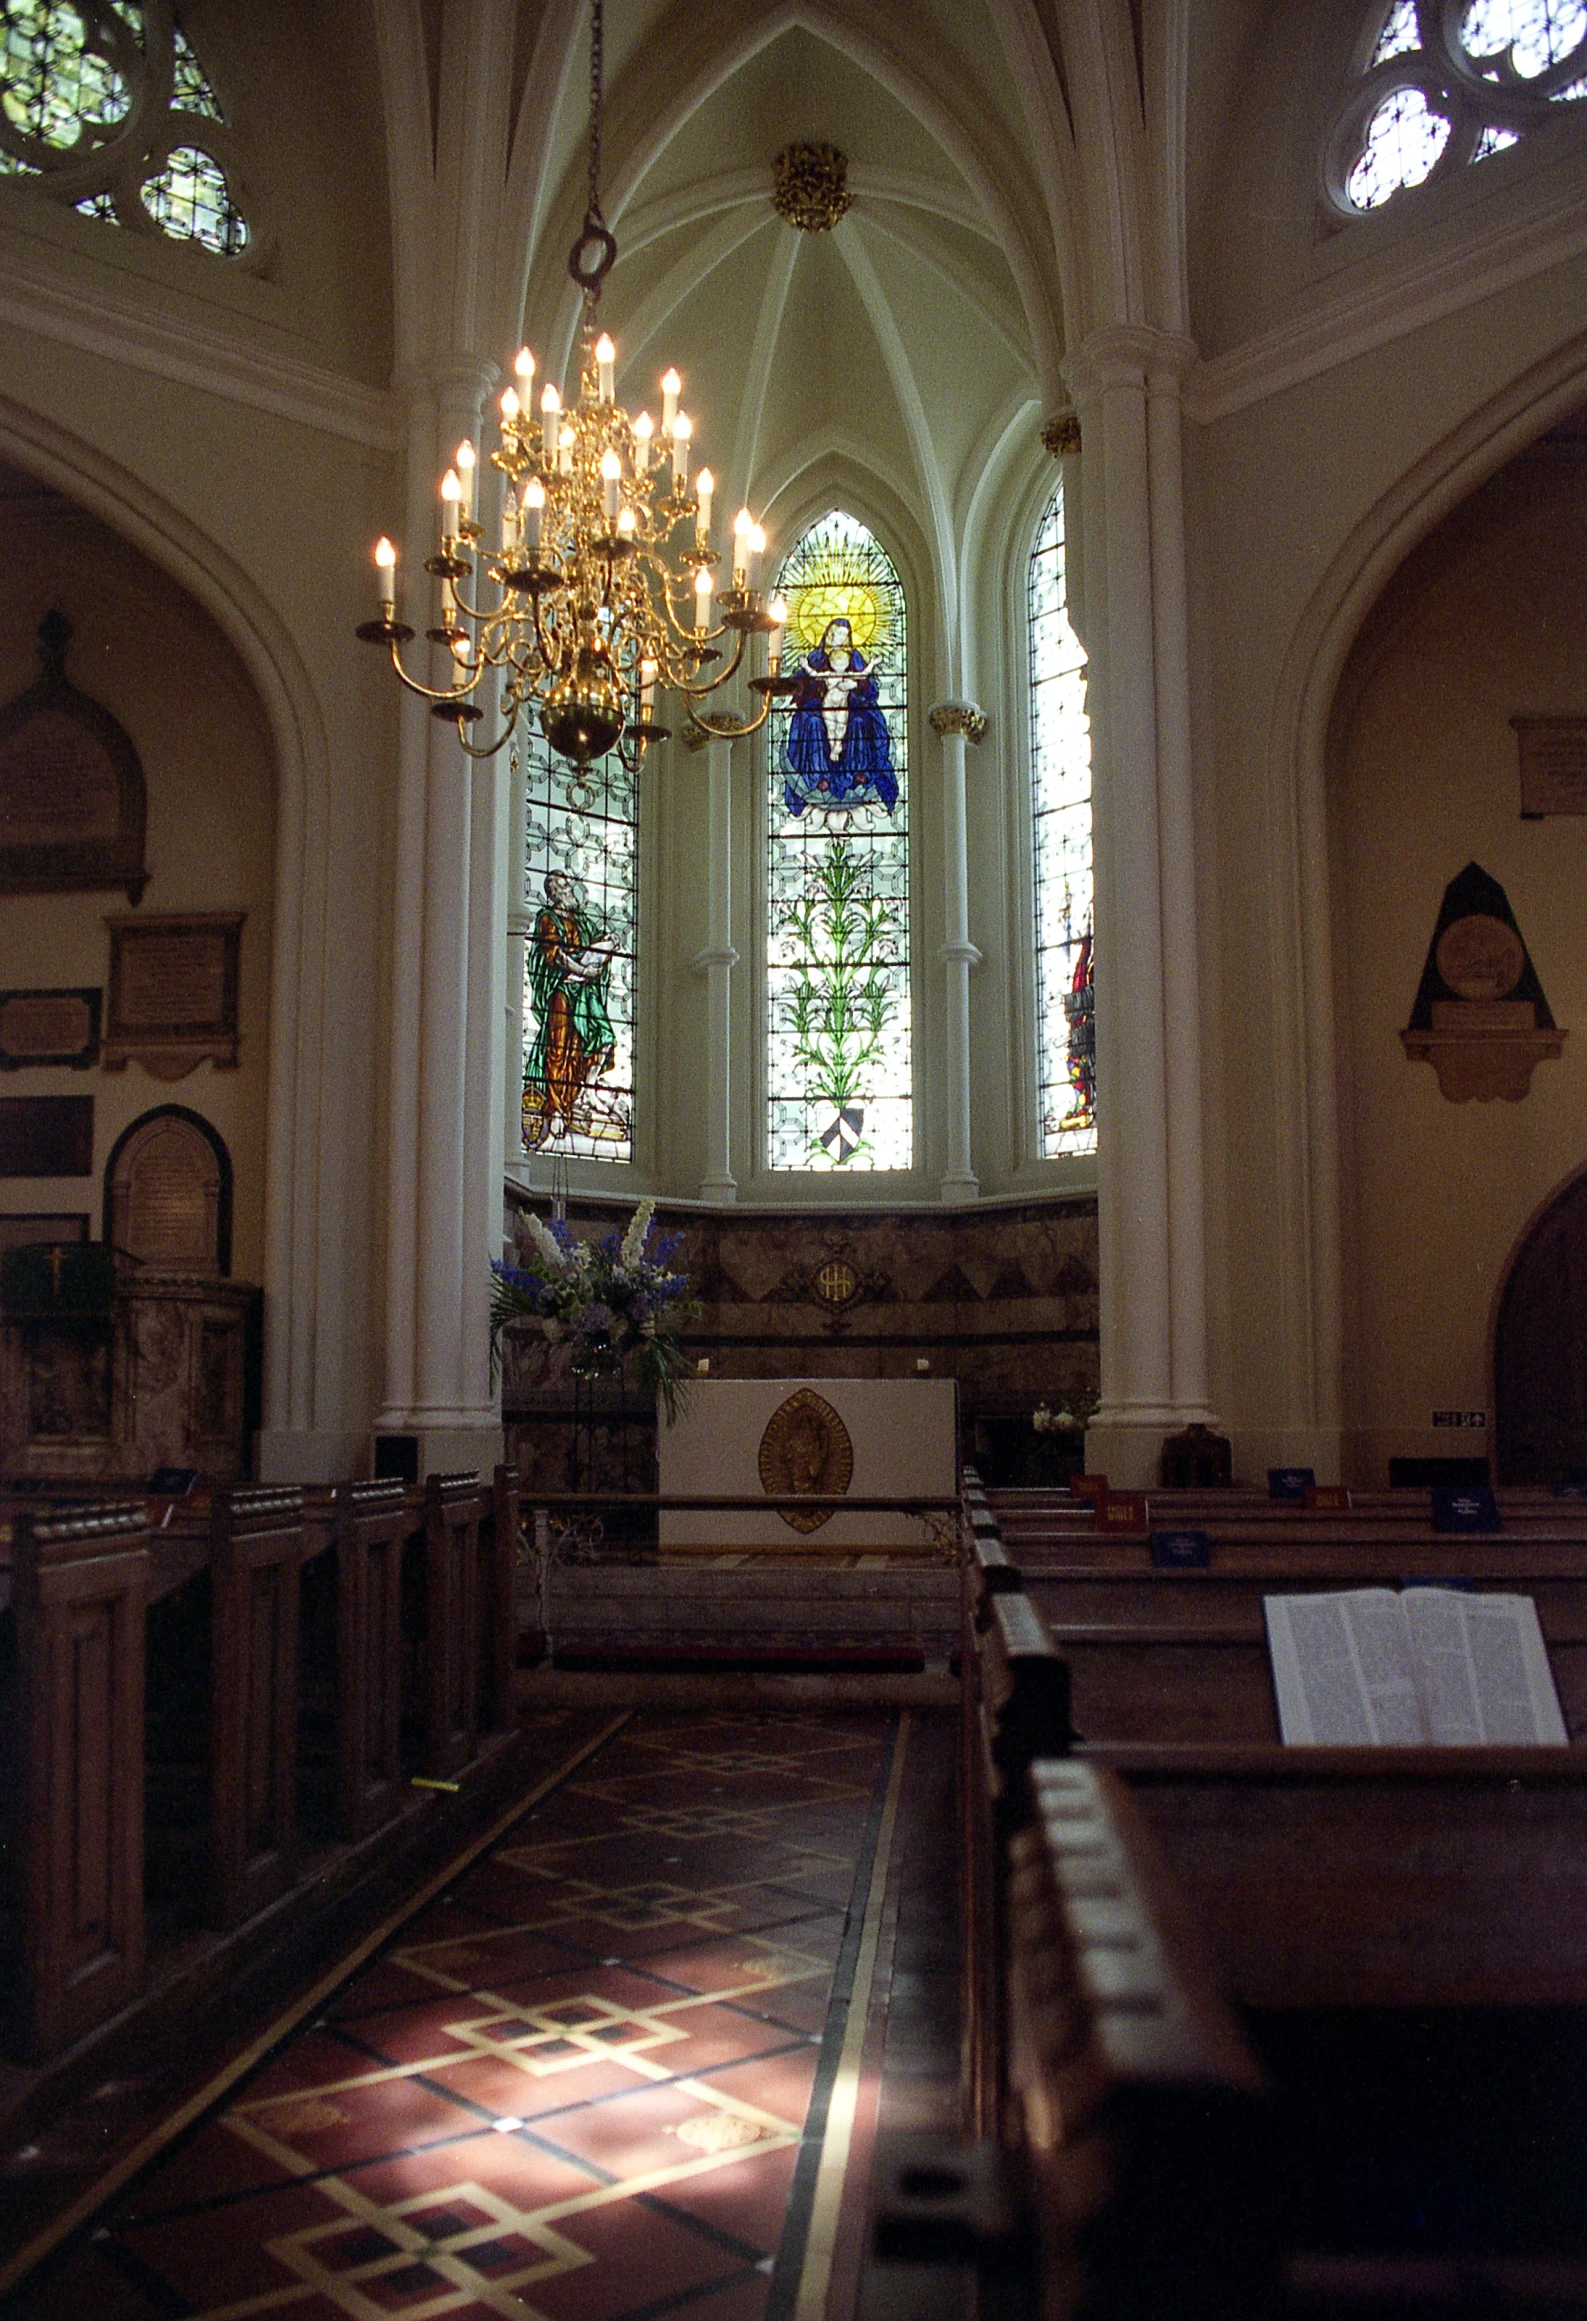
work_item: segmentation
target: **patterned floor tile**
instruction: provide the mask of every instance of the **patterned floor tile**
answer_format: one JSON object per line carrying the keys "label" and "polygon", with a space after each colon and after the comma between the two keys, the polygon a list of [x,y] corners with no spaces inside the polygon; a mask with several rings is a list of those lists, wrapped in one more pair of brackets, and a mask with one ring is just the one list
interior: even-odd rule
{"label": "patterned floor tile", "polygon": [[287,2321],[537,2315],[545,2321],[615,2321],[664,2311],[671,2321],[762,2321],[866,1829],[885,1759],[891,1718],[641,1715],[418,1918],[196,2134],[121,2196],[107,2224],[113,2240],[79,2247],[60,2276],[67,2298],[17,2310],[31,2321],[81,2313],[100,2321],[267,2310]]}

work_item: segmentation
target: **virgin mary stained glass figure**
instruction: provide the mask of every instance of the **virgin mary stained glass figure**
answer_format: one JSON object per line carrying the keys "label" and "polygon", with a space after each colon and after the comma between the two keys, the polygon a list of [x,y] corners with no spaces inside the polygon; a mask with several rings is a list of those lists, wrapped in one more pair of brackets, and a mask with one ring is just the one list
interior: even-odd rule
{"label": "virgin mary stained glass figure", "polygon": [[798,663],[785,751],[785,797],[790,814],[798,818],[810,804],[826,810],[852,809],[878,803],[891,815],[899,793],[886,718],[879,704],[878,665],[855,646],[851,621],[841,616],[828,621],[818,644]]}

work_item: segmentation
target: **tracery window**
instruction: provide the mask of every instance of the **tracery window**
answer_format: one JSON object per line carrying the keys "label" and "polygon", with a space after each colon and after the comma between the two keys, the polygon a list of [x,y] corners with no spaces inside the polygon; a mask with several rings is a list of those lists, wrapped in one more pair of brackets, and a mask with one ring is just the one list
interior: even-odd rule
{"label": "tracery window", "polygon": [[1394,0],[1384,17],[1364,75],[1336,116],[1324,160],[1329,196],[1344,215],[1357,216],[1380,207],[1401,190],[1483,160],[1513,144],[1555,115],[1554,107],[1587,98],[1587,0],[1468,0],[1452,8],[1443,0]]}
{"label": "tracery window", "polygon": [[778,701],[768,725],[768,1159],[773,1170],[902,1170],[913,1158],[910,972],[906,604],[899,576],[884,548],[861,522],[834,510],[808,528],[783,561],[775,584],[789,606],[784,670],[798,680],[791,700]]}
{"label": "tracery window", "polygon": [[0,173],[31,180],[45,193],[85,214],[140,231],[196,243],[220,256],[241,257],[255,240],[235,192],[235,148],[210,79],[163,0],[0,0]]}
{"label": "tracery window", "polygon": [[529,921],[523,999],[525,1048],[522,1129],[525,1151],[549,1156],[625,1162],[633,1159],[633,1056],[637,891],[637,804],[634,780],[615,753],[580,769],[557,755],[536,732],[513,748],[526,778],[525,904]]}
{"label": "tracery window", "polygon": [[1096,1151],[1096,1090],[1092,959],[1094,938],[1090,737],[1086,705],[1085,652],[1070,622],[1067,605],[1063,490],[1060,482],[1043,515],[1029,562],[1027,603],[1029,644],[1036,979],[1036,1073],[1041,1155],[1048,1158]]}

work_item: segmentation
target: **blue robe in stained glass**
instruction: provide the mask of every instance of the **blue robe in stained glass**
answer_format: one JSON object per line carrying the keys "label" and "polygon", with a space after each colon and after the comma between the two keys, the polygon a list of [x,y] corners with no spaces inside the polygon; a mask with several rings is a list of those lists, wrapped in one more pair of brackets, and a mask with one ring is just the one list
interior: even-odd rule
{"label": "blue robe in stained glass", "polygon": [[879,802],[890,815],[897,801],[898,789],[885,716],[880,707],[876,668],[854,646],[849,622],[838,618],[829,623],[819,643],[797,668],[787,740],[784,793],[790,814],[798,818],[809,804],[826,810],[858,808]]}

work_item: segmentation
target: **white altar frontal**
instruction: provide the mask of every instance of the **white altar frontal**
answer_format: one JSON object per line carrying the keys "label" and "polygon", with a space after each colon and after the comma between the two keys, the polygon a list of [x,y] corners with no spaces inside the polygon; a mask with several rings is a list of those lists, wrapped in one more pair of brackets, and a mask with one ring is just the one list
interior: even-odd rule
{"label": "white altar frontal", "polygon": [[[735,1495],[750,1499],[817,1496],[954,1498],[958,1490],[956,1380],[817,1379],[697,1380],[677,1424],[660,1428],[659,1477],[661,1496]],[[828,1556],[861,1552],[941,1556],[951,1509],[920,1516],[897,1511],[663,1509],[658,1541],[663,1555],[743,1553]]]}

